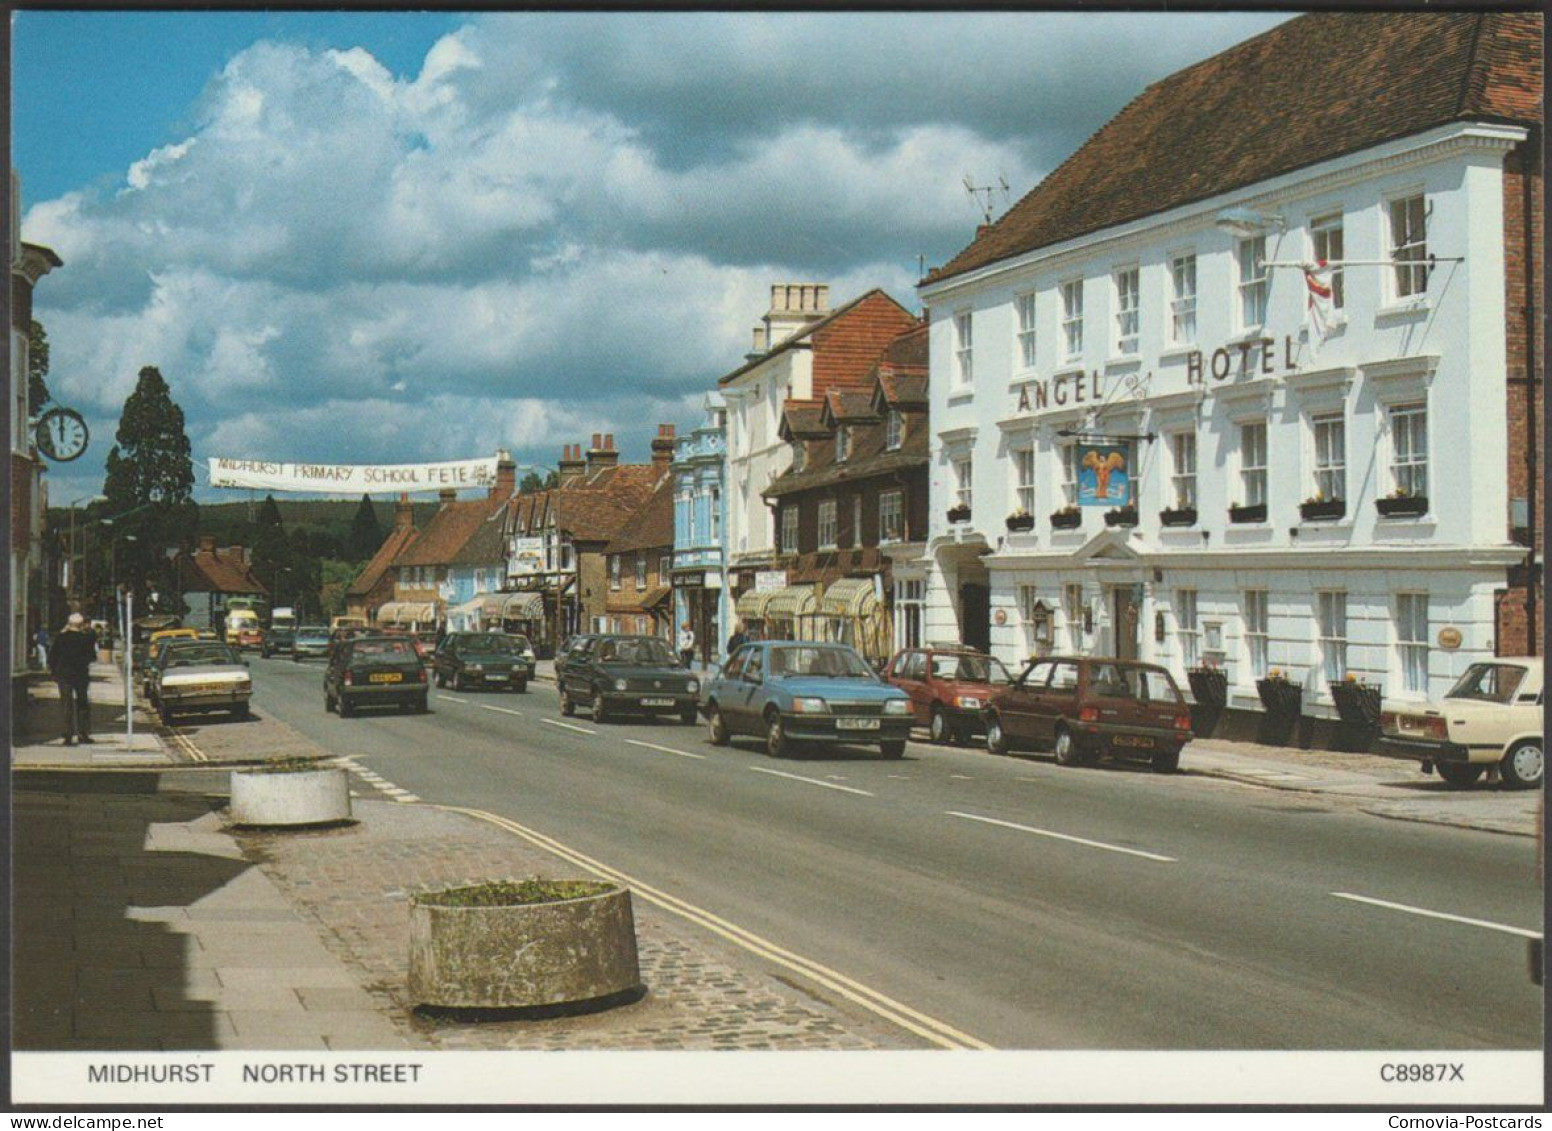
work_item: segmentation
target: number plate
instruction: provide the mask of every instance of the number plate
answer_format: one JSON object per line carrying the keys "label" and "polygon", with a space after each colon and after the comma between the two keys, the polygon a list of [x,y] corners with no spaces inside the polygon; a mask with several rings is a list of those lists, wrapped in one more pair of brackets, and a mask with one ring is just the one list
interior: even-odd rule
{"label": "number plate", "polygon": [[1113,745],[1140,748],[1150,748],[1154,746],[1154,739],[1147,736],[1117,735],[1112,738]]}
{"label": "number plate", "polygon": [[404,674],[396,672],[387,672],[383,673],[372,673],[368,680],[373,683],[393,683],[402,682]]}
{"label": "number plate", "polygon": [[675,705],[675,700],[671,698],[652,698],[642,698],[641,705],[647,707],[671,707]]}
{"label": "number plate", "polygon": [[489,673],[482,676],[486,682],[504,682],[510,677],[506,674],[502,673]]}
{"label": "number plate", "polygon": [[863,731],[878,730],[880,726],[880,720],[876,718],[837,718],[836,725],[838,730]]}

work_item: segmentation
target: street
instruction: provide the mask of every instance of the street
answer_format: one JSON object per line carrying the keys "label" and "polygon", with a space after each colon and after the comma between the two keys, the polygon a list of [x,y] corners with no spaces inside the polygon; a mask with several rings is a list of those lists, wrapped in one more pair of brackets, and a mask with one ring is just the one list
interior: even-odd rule
{"label": "street", "polygon": [[981,750],[910,743],[903,761],[827,750],[776,763],[749,739],[713,748],[702,726],[562,719],[553,684],[534,682],[525,694],[434,692],[428,716],[370,711],[348,720],[323,712],[321,665],[253,658],[254,708],[378,776],[376,788],[500,816],[694,909],[730,934],[752,934],[923,1018],[927,1032],[957,1034],[956,1043],[1014,1049],[1440,1049],[1540,1047],[1540,995],[1524,975],[1525,932],[1539,931],[1542,910],[1530,839],[1375,818],[1290,794],[1192,776],[1190,746],[1177,776],[1109,764],[1073,771],[1041,757],[994,758]]}

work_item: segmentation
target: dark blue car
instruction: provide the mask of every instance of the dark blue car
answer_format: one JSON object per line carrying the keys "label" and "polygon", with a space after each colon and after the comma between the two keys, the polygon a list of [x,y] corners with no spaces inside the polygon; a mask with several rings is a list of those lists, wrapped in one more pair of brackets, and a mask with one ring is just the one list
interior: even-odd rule
{"label": "dark blue car", "polygon": [[902,757],[912,722],[909,696],[881,680],[852,648],[839,644],[767,641],[748,644],[739,649],[705,691],[703,708],[712,744],[726,745],[733,735],[744,734],[762,737],[770,756],[789,756],[798,743],[877,744],[886,758]]}

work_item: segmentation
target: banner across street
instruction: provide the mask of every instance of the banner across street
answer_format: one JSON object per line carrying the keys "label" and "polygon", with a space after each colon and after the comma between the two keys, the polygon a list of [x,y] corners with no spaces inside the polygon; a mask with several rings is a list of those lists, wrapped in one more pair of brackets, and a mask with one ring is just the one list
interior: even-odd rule
{"label": "banner across street", "polygon": [[394,493],[489,487],[496,479],[497,456],[487,458],[442,462],[389,465],[343,465],[249,460],[212,457],[209,461],[210,485],[216,487],[246,488],[286,492]]}

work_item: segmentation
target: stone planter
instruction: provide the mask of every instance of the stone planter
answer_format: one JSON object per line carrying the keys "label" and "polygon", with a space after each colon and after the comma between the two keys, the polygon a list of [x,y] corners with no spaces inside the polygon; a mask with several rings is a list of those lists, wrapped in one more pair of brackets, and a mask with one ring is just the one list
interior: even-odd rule
{"label": "stone planter", "polygon": [[1424,496],[1405,496],[1396,498],[1379,498],[1375,500],[1376,509],[1381,517],[1418,517],[1428,513],[1428,498]]}
{"label": "stone planter", "polygon": [[230,776],[231,818],[235,825],[277,827],[311,826],[343,822],[352,818],[347,771],[341,768],[284,766],[232,771]]}
{"label": "stone planter", "polygon": [[1169,508],[1159,512],[1160,523],[1166,527],[1188,527],[1196,524],[1198,515],[1196,507],[1182,507],[1178,508]]}
{"label": "stone planter", "polygon": [[421,1005],[458,1009],[518,1009],[597,1001],[630,993],[641,986],[630,893],[626,888],[604,882],[531,880],[476,884],[417,894],[411,900],[409,990],[412,1000]]}
{"label": "stone planter", "polygon": [[1229,511],[1229,521],[1234,524],[1263,523],[1267,520],[1267,508],[1266,503],[1246,506],[1230,506]]}
{"label": "stone planter", "polygon": [[1076,529],[1082,524],[1082,511],[1074,510],[1053,512],[1050,516],[1050,521],[1052,528],[1057,530]]}
{"label": "stone planter", "polygon": [[1301,519],[1305,521],[1328,521],[1339,520],[1345,516],[1346,508],[1345,500],[1335,499],[1334,500],[1306,501],[1300,505]]}
{"label": "stone planter", "polygon": [[1006,527],[1009,532],[1023,533],[1032,530],[1034,523],[1034,515],[1023,514],[1025,515],[1009,515],[1006,520]]}

